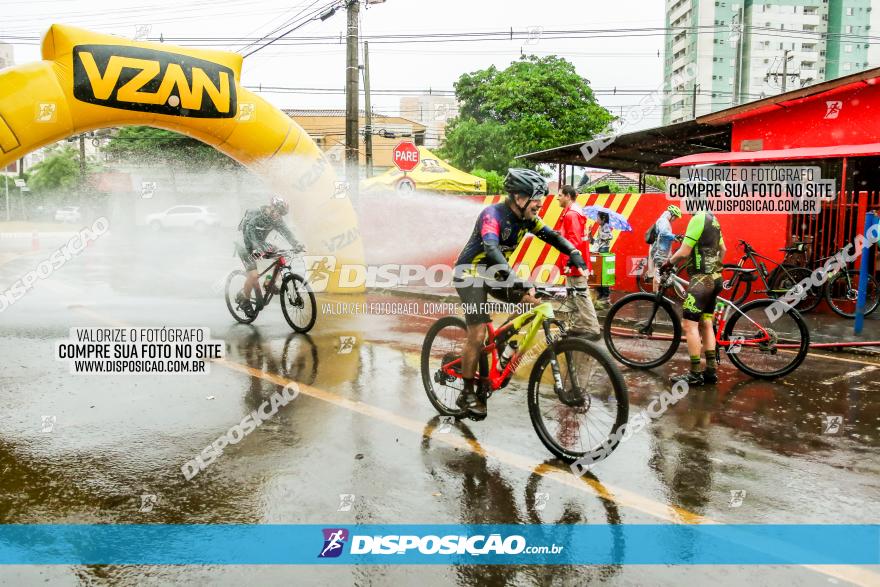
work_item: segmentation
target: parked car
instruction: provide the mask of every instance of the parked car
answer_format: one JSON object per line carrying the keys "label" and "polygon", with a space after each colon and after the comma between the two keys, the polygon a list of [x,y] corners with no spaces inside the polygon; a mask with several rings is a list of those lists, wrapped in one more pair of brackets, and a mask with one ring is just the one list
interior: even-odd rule
{"label": "parked car", "polygon": [[59,222],[73,223],[81,221],[82,216],[79,207],[69,206],[57,209],[54,216],[54,221]]}
{"label": "parked car", "polygon": [[220,221],[218,216],[212,208],[202,206],[178,205],[161,212],[148,215],[146,219],[147,225],[156,231],[168,228],[194,228],[198,230],[205,230],[210,227],[219,226]]}

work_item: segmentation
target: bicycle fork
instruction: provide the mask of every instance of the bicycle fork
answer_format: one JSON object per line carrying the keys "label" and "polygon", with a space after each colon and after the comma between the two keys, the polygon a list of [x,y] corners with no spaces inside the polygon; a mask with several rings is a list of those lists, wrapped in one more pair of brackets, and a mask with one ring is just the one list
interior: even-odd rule
{"label": "bicycle fork", "polygon": [[554,391],[558,394],[564,393],[564,387],[562,379],[561,372],[556,356],[555,352],[552,352],[552,347],[554,342],[551,334],[549,322],[545,321],[543,327],[547,341],[551,349],[550,363],[554,382]]}

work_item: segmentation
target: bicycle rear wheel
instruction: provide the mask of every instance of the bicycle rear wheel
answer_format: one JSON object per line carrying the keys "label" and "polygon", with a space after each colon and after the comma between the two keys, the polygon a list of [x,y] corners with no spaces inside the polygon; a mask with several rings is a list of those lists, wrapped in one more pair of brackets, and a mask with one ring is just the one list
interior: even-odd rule
{"label": "bicycle rear wheel", "polygon": [[[254,311],[249,313],[244,310],[241,306],[243,298],[239,298],[239,294],[243,291],[244,284],[247,278],[247,274],[242,270],[235,270],[229,274],[226,280],[225,293],[225,299],[228,310],[235,320],[244,324],[251,324],[256,318],[258,313]],[[250,300],[252,308],[256,308],[257,304],[256,292],[252,290]]]}
{"label": "bicycle rear wheel", "polygon": [[[546,349],[539,357],[534,366],[530,377],[528,399],[530,418],[540,440],[553,455],[569,463],[586,457],[591,464],[606,458],[620,442],[618,431],[626,423],[628,416],[628,391],[622,375],[609,356],[597,346],[582,339],[566,338]],[[562,387],[558,389],[551,362],[554,356],[559,368]]]}
{"label": "bicycle rear wheel", "polygon": [[[723,335],[725,340],[730,340],[732,344],[727,348],[728,356],[733,364],[742,371],[755,378],[770,379],[786,375],[801,365],[809,350],[810,335],[805,322],[796,310],[789,309],[774,319],[767,315],[767,307],[777,303],[775,300],[764,299],[750,302],[739,309],[725,326]],[[748,341],[764,337],[760,328],[765,329],[771,338],[768,342],[754,343]]]}
{"label": "bicycle rear wheel", "polygon": [[626,366],[643,369],[656,367],[668,361],[675,353],[680,343],[682,329],[680,321],[672,305],[665,299],[658,300],[654,294],[637,293],[625,296],[616,302],[609,311],[604,322],[604,338],[611,355]]}
{"label": "bicycle rear wheel", "polygon": [[308,283],[300,276],[296,274],[290,274],[284,278],[280,291],[282,310],[286,320],[293,330],[300,333],[309,332],[315,323],[317,315],[317,307],[315,295]]}
{"label": "bicycle rear wheel", "polygon": [[[828,282],[825,292],[826,301],[833,311],[842,317],[855,318],[859,286],[861,279],[859,270],[850,269],[846,273],[842,271],[838,273]],[[868,275],[868,279],[866,293],[865,316],[876,310],[880,301],[880,293],[877,282],[872,275]]]}
{"label": "bicycle rear wheel", "polygon": [[[456,402],[463,389],[460,360],[467,340],[467,328],[463,319],[453,316],[447,316],[434,323],[426,335],[421,352],[421,371],[424,388],[430,402],[440,414],[460,418],[466,414],[466,410],[460,409]],[[488,372],[488,362],[485,354],[480,354],[479,371],[482,375]],[[459,360],[459,363],[446,370],[441,367]]]}
{"label": "bicycle rear wheel", "polygon": [[[776,277],[770,281],[770,288],[779,292],[781,289],[783,293],[777,293],[776,297],[782,297],[786,292],[794,290],[794,292],[800,296],[802,286],[800,284],[805,280],[809,282],[811,279],[812,272],[804,267],[785,267],[785,271],[780,265],[776,273]],[[822,298],[822,292],[816,287],[809,285],[804,294],[800,297],[800,301],[794,306],[799,312],[805,313],[814,309],[820,302]]]}

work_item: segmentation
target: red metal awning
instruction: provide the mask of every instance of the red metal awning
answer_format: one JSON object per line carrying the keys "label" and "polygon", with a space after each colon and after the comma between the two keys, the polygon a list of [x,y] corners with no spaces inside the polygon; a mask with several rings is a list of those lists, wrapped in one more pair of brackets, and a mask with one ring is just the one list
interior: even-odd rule
{"label": "red metal awning", "polygon": [[880,155],[880,143],[868,143],[870,144],[828,146],[756,151],[724,152],[716,152],[698,153],[673,159],[660,164],[664,167],[728,163],[745,163],[779,161],[803,159],[821,159]]}

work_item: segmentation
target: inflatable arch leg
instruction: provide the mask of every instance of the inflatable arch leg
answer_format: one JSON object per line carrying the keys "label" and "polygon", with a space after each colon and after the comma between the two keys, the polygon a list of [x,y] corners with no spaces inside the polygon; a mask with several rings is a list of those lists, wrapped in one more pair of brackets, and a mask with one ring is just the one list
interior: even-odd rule
{"label": "inflatable arch leg", "polygon": [[323,265],[334,269],[326,289],[333,292],[339,285],[338,269],[343,263],[363,264],[363,250],[355,213],[348,198],[334,198],[335,174],[319,148],[292,119],[260,97],[239,86],[242,57],[234,53],[191,49],[150,42],[136,42],[66,26],[52,25],[42,41],[42,61],[0,71],[0,166],[4,166],[37,148],[86,131],[116,126],[143,125],[176,131],[207,143],[257,173],[272,190],[286,196],[291,203],[292,219],[310,254],[335,257],[335,263]]}

